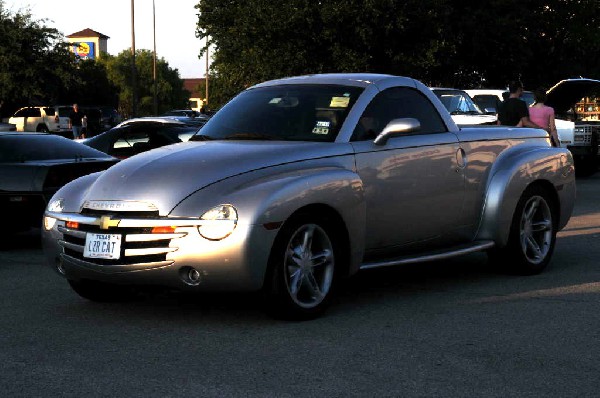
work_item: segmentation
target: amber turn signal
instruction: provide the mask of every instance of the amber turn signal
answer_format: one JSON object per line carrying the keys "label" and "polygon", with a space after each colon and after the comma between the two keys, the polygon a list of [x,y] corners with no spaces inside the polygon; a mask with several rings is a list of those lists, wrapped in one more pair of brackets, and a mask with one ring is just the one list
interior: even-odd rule
{"label": "amber turn signal", "polygon": [[168,233],[174,233],[176,228],[177,227],[171,226],[157,226],[159,227],[154,227],[152,228],[152,232],[153,234]]}

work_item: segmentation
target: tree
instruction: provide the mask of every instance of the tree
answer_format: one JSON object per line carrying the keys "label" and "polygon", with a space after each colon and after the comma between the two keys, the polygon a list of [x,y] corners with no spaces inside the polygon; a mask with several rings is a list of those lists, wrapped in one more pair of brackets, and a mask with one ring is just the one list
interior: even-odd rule
{"label": "tree", "polygon": [[200,0],[195,8],[199,11],[196,35],[201,39],[207,38],[214,48],[211,81],[211,105],[220,104],[246,87],[261,81],[292,75],[328,72],[372,72],[411,76],[431,85],[462,87],[486,86],[504,87],[509,80],[521,78],[528,87],[551,84],[561,79],[578,75],[599,77],[600,33],[598,27],[600,14],[590,11],[597,9],[597,0],[491,0],[483,2],[436,0],[283,0],[276,2],[265,0]]}
{"label": "tree", "polygon": [[[96,60],[80,60],[74,72],[74,79],[76,83],[68,89],[64,89],[59,98],[59,102],[67,104],[76,103],[83,105],[108,105],[116,108],[118,105],[118,87],[108,80],[108,73],[105,64]],[[103,53],[102,57],[107,56]]]}
{"label": "tree", "polygon": [[[424,2],[420,0],[333,0],[326,1],[290,0],[275,3],[267,0],[201,0],[197,6],[199,17],[197,32],[198,38],[207,38],[217,48],[212,65],[214,74],[211,98],[222,102],[247,86],[268,79],[300,74],[332,72],[377,72],[403,74],[412,74],[416,71],[425,76],[436,63],[434,55],[445,44],[441,37],[441,31],[435,27],[443,24],[445,13],[444,0]],[[433,29],[421,29],[424,25]]]}
{"label": "tree", "polygon": [[33,20],[30,11],[21,11],[11,15],[5,8],[4,1],[0,0],[0,98],[5,104],[5,111],[12,110],[16,105],[56,102],[65,88],[68,89],[77,83],[74,72],[75,66],[75,57],[69,50],[62,34],[54,28],[50,28],[45,25],[45,20]]}
{"label": "tree", "polygon": [[535,0],[491,0],[483,3],[464,0],[455,0],[452,14],[448,23],[447,37],[455,43],[456,52],[439,54],[442,63],[434,75],[446,84],[461,87],[485,86],[503,88],[509,80],[521,79],[530,90],[541,85],[549,86],[563,79],[576,76],[600,77],[600,30],[596,29],[600,21],[600,14],[588,11],[597,9],[597,0],[547,0],[543,2]]}
{"label": "tree", "polygon": [[[119,89],[119,111],[126,116],[132,116],[132,104],[131,61],[132,55],[130,50],[124,50],[116,56],[105,55],[97,61],[106,67],[109,81]],[[183,87],[183,82],[180,77],[177,69],[171,69],[165,59],[160,57],[157,61],[157,94],[159,114],[174,108],[186,108],[189,94]],[[153,81],[153,53],[149,50],[136,50],[136,59],[138,98],[138,116],[153,115],[153,100],[154,96]]]}

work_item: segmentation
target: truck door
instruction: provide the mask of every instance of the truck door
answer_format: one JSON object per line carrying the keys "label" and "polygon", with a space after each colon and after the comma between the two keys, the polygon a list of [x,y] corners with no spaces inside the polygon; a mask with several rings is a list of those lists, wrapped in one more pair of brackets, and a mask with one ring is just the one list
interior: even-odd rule
{"label": "truck door", "polygon": [[[379,93],[366,108],[355,129],[352,140],[355,151],[357,171],[363,181],[367,203],[366,224],[366,250],[393,250],[427,241],[444,244],[453,239],[452,230],[458,227],[464,196],[464,181],[460,163],[460,149],[457,135],[448,131],[443,121],[429,99],[417,90],[407,87],[393,87]],[[420,121],[422,127],[419,131],[392,138],[383,146],[374,145],[373,139],[391,119],[412,117]]]}

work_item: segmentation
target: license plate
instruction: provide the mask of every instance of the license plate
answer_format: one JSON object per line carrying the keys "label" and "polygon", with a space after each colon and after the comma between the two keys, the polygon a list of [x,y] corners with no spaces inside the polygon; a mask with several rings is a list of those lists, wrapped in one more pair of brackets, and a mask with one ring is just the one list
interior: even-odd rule
{"label": "license plate", "polygon": [[121,239],[121,234],[111,234],[87,233],[83,256],[87,258],[120,259]]}

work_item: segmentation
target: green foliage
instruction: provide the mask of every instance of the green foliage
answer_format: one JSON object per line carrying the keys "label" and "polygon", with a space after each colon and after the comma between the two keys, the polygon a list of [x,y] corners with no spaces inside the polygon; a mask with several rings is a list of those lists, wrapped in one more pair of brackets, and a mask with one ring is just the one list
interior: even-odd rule
{"label": "green foliage", "polygon": [[[131,50],[125,50],[116,56],[104,55],[99,61],[107,70],[108,80],[118,88],[119,94],[119,111],[126,117],[132,116],[133,108],[132,56]],[[187,108],[189,93],[183,87],[183,82],[180,77],[177,69],[171,69],[164,58],[157,58],[157,90],[158,113],[160,114],[170,109],[177,108]],[[136,50],[135,60],[137,80],[137,95],[138,101],[137,116],[144,116],[153,115],[154,94],[153,63],[153,53],[149,50]]]}
{"label": "green foliage", "polygon": [[246,87],[261,81],[293,75],[329,72],[377,72],[411,76],[433,85],[468,87],[480,85],[502,87],[511,79],[521,78],[529,89],[541,84],[550,85],[561,79],[579,75],[599,78],[600,31],[598,27],[600,14],[590,11],[597,10],[598,0],[490,0],[484,3],[461,0],[283,0],[275,2],[264,0],[200,0],[195,8],[199,11],[196,35],[201,39],[208,38],[216,50],[212,57],[210,95],[211,107],[219,105]]}
{"label": "green foliage", "polygon": [[[77,67],[74,71],[74,78],[76,82],[70,89],[64,91],[61,95],[59,102],[67,104],[76,103],[83,105],[108,105],[116,107],[118,103],[118,88],[109,80],[106,65],[100,61],[94,60],[82,60],[77,63]],[[107,56],[104,53],[102,57]]]}
{"label": "green foliage", "polygon": [[38,21],[33,20],[30,11],[22,11],[11,14],[5,9],[4,2],[0,0],[0,98],[5,104],[29,104],[54,102],[58,100],[62,92],[77,83],[74,76],[75,62],[75,57],[69,50],[62,34],[55,29],[47,27],[44,20]]}

